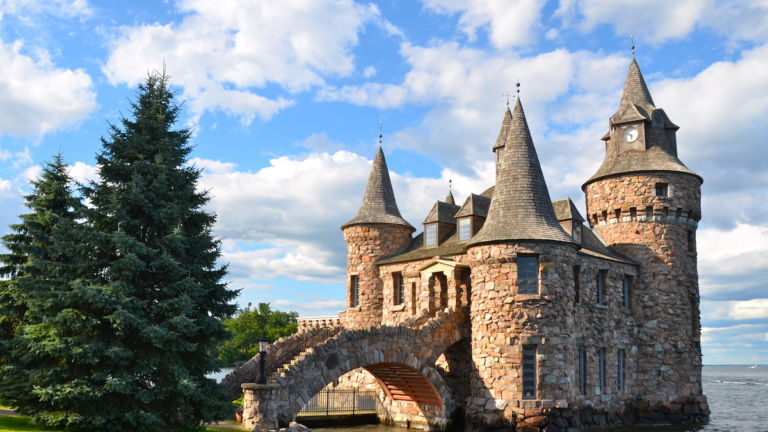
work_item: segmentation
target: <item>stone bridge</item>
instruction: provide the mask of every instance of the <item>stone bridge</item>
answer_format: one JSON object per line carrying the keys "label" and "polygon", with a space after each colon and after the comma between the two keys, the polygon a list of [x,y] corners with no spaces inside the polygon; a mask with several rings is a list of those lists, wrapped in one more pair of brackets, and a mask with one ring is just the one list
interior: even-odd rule
{"label": "stone bridge", "polygon": [[386,396],[387,409],[399,413],[406,405],[417,406],[431,429],[444,426],[456,405],[448,385],[435,367],[436,362],[451,346],[469,337],[466,307],[457,309],[441,311],[417,327],[405,325],[372,327],[358,330],[342,330],[333,336],[314,346],[305,350],[277,370],[264,385],[243,382],[242,387],[245,392],[244,426],[258,430],[272,429],[290,422],[312,397],[326,386],[345,374],[359,368],[364,368],[377,379]]}

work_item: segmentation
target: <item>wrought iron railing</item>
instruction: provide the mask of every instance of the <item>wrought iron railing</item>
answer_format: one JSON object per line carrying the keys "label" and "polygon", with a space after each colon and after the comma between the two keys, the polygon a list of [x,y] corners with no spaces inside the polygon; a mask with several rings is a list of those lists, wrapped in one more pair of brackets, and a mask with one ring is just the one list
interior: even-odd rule
{"label": "wrought iron railing", "polygon": [[376,391],[362,391],[355,389],[337,389],[333,390],[325,390],[321,391],[311,398],[304,408],[299,413],[299,415],[326,415],[349,414],[358,414],[375,413],[377,410],[378,399]]}

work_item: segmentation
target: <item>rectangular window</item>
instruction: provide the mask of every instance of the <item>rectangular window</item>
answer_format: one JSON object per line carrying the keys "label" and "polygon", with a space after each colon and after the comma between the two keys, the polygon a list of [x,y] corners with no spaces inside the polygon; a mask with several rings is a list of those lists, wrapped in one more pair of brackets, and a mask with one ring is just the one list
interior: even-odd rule
{"label": "rectangular window", "polygon": [[633,279],[632,276],[625,275],[622,282],[622,305],[624,309],[630,309],[631,303],[630,304],[631,295],[630,291]]}
{"label": "rectangular window", "polygon": [[617,354],[617,387],[618,393],[623,393],[625,385],[625,353],[624,349],[618,349]]}
{"label": "rectangular window", "polygon": [[582,239],[582,227],[580,223],[574,223],[572,230],[574,242],[581,243]]}
{"label": "rectangular window", "polygon": [[693,252],[695,249],[695,240],[694,231],[690,230],[687,230],[687,247],[689,252]]}
{"label": "rectangular window", "polygon": [[537,345],[522,345],[522,359],[523,399],[536,399],[536,363]]}
{"label": "rectangular window", "polygon": [[575,293],[575,303],[579,303],[580,301],[580,273],[581,267],[577,265],[573,266],[573,273]]}
{"label": "rectangular window", "polygon": [[356,275],[352,275],[350,278],[350,306],[355,307],[359,306],[359,277]]}
{"label": "rectangular window", "polygon": [[599,384],[600,394],[605,394],[606,386],[606,348],[599,348],[598,356],[599,364]]}
{"label": "rectangular window", "polygon": [[425,244],[428,246],[432,246],[437,245],[438,240],[437,239],[437,224],[429,224],[425,226]]}
{"label": "rectangular window", "polygon": [[401,305],[404,301],[404,281],[401,273],[397,272],[393,274],[393,299],[395,305]]}
{"label": "rectangular window", "polygon": [[607,275],[607,270],[600,270],[597,275],[596,280],[596,302],[599,304],[606,304],[605,291]]}
{"label": "rectangular window", "polygon": [[668,195],[668,184],[664,183],[657,183],[655,186],[655,195],[659,197],[667,197]]}
{"label": "rectangular window", "polygon": [[459,240],[469,240],[472,236],[472,223],[471,218],[467,217],[465,218],[461,218],[458,223],[459,225]]}
{"label": "rectangular window", "polygon": [[632,221],[636,221],[637,219],[637,208],[635,207],[631,207],[630,210],[630,217]]}
{"label": "rectangular window", "polygon": [[578,364],[579,388],[580,394],[586,394],[587,392],[586,359],[586,350],[584,345],[580,345],[578,352]]}
{"label": "rectangular window", "polygon": [[518,294],[538,294],[538,289],[539,270],[538,267],[538,256],[518,256],[517,260]]}

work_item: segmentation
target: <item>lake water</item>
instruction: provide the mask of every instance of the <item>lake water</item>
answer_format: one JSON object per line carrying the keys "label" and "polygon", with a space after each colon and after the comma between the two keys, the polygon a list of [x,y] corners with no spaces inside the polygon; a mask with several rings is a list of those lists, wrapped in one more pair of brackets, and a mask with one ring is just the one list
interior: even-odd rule
{"label": "lake water", "polygon": [[[621,432],[642,431],[729,432],[768,432],[768,366],[759,366],[753,369],[746,366],[703,366],[703,385],[711,410],[710,423],[704,426],[681,428],[668,428],[664,427],[646,428],[623,428]],[[400,432],[402,429],[377,425],[367,425],[365,426],[338,428],[315,428],[315,432]]]}

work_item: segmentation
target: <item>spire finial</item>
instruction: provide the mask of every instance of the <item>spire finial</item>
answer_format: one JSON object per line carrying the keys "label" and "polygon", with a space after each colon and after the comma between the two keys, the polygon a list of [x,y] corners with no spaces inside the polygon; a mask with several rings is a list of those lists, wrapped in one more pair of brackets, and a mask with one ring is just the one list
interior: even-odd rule
{"label": "spire finial", "polygon": [[636,53],[635,49],[636,49],[635,43],[633,35],[630,35],[631,43],[631,50],[633,58],[634,58]]}
{"label": "spire finial", "polygon": [[383,131],[382,133],[383,127],[383,120],[379,120],[379,128],[378,143],[380,147],[382,146],[383,136]]}
{"label": "spire finial", "polygon": [[520,85],[519,78],[516,83],[516,93],[518,98],[519,98],[520,90]]}
{"label": "spire finial", "polygon": [[453,179],[449,178],[449,193],[452,189],[452,180]]}
{"label": "spire finial", "polygon": [[502,93],[502,96],[505,96],[505,99],[507,108],[509,108],[510,104],[510,98],[509,100],[510,95],[508,91],[504,93]]}

